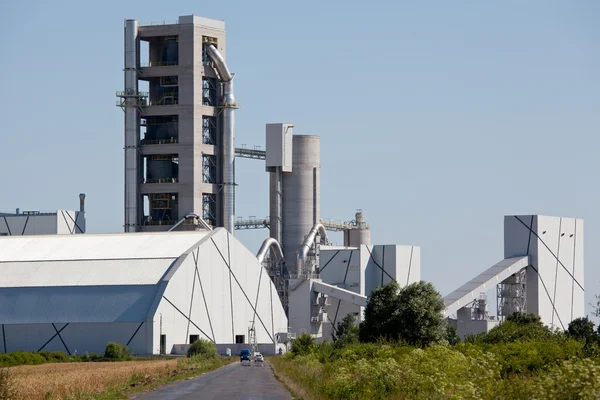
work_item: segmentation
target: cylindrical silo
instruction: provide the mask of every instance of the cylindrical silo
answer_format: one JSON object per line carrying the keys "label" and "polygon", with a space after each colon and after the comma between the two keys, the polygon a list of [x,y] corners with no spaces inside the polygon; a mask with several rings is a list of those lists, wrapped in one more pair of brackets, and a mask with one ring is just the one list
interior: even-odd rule
{"label": "cylindrical silo", "polygon": [[320,221],[320,137],[311,135],[293,135],[292,150],[292,172],[282,172],[282,241],[286,263],[290,267],[296,259],[297,253],[305,237],[316,223]]}
{"label": "cylindrical silo", "polygon": [[371,245],[370,230],[366,229],[354,228],[356,229],[348,229],[344,231],[344,246],[349,247],[360,247],[360,245]]}

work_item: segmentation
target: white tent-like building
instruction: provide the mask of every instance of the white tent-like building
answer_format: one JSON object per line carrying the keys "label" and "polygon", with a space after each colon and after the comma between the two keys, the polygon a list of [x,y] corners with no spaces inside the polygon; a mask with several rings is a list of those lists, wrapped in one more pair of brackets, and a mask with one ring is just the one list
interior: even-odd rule
{"label": "white tent-like building", "polygon": [[127,345],[135,354],[169,353],[200,337],[216,343],[221,351],[235,343],[249,343],[251,333],[263,353],[275,352],[282,344],[278,343],[279,333],[287,331],[287,319],[271,279],[253,254],[223,228],[210,231],[85,235],[25,236],[0,238],[0,351],[64,351],[68,353],[103,352],[109,340]]}

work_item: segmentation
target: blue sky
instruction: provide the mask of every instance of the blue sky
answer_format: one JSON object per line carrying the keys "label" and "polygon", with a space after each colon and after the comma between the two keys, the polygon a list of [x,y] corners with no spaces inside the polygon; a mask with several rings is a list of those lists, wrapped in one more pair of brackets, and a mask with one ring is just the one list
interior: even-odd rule
{"label": "blue sky", "polygon": [[[0,103],[3,117],[0,168],[2,183],[0,210],[77,208],[79,192],[87,192],[88,232],[120,232],[123,226],[123,116],[113,95],[123,84],[123,19],[132,17],[142,22],[169,20],[192,13],[227,22],[227,63],[236,76],[236,99],[243,105],[237,114],[236,144],[263,145],[265,122],[292,122],[296,133],[321,135],[322,217],[349,219],[361,207],[371,225],[374,244],[420,244],[422,255],[421,275],[445,295],[503,257],[503,215],[532,213],[585,218],[586,303],[600,292],[600,214],[597,182],[600,111],[600,3],[593,1],[412,2],[377,1],[235,1],[222,2],[104,1],[8,1],[0,2],[0,72],[4,88]],[[237,210],[239,216],[268,215],[268,178],[260,161],[237,160]],[[238,237],[255,251],[267,231],[239,232]]]}

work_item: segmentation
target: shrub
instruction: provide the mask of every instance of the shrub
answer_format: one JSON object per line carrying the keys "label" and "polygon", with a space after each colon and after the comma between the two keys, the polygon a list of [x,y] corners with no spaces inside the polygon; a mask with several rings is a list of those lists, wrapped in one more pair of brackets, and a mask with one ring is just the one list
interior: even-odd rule
{"label": "shrub", "polygon": [[295,355],[293,356],[311,354],[315,350],[314,339],[310,334],[306,333],[302,333],[293,341],[291,351]]}
{"label": "shrub", "polygon": [[560,366],[555,367],[539,380],[537,387],[539,398],[551,400],[555,399],[568,400],[572,399],[591,400],[600,398],[600,366],[588,359],[574,359],[563,362]]}
{"label": "shrub", "polygon": [[448,324],[447,325],[445,331],[444,339],[451,345],[453,346],[459,343],[460,343],[460,339],[457,333],[457,328],[452,325]]}
{"label": "shrub", "polygon": [[207,359],[216,358],[218,354],[217,351],[216,345],[212,342],[208,340],[204,339],[199,339],[192,343],[188,349],[187,354],[188,357],[197,356],[201,358]]}
{"label": "shrub", "polygon": [[[104,358],[108,360],[120,360],[129,359],[132,353],[130,349],[126,347],[123,347],[120,343],[110,342],[106,346],[104,354]],[[92,352],[92,357],[94,354]]]}
{"label": "shrub", "polygon": [[595,336],[594,327],[594,323],[586,317],[584,318],[578,318],[573,320],[569,323],[567,332],[571,336],[576,339],[584,340],[589,341]]}

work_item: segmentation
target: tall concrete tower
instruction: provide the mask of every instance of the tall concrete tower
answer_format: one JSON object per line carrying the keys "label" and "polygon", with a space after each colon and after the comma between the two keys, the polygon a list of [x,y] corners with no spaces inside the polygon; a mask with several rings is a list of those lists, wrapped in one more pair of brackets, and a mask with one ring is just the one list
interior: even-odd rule
{"label": "tall concrete tower", "polygon": [[233,233],[234,219],[234,110],[237,106],[233,96],[233,76],[225,65],[226,37],[224,22],[191,15],[179,17],[177,22],[155,25],[140,25],[134,20],[125,20],[125,70],[124,91],[118,92],[119,102],[125,113],[125,218],[124,227],[126,232],[167,230],[186,214],[195,213],[213,226],[224,226]]}
{"label": "tall concrete tower", "polygon": [[315,224],[320,223],[320,140],[318,136],[293,134],[293,125],[280,123],[266,124],[266,169],[270,174],[270,235],[281,244],[288,268],[295,264],[297,253],[304,240]]}

